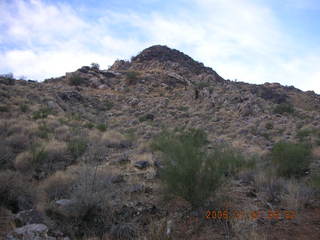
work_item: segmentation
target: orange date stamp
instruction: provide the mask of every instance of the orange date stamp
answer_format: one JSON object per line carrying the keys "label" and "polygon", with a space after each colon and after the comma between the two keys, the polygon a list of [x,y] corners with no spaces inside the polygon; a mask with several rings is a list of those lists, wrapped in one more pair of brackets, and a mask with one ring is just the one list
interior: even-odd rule
{"label": "orange date stamp", "polygon": [[205,219],[229,220],[232,219],[247,219],[256,220],[260,218],[272,220],[278,220],[282,219],[289,220],[296,218],[296,211],[290,210],[269,210],[265,211],[259,210],[254,211],[232,210],[210,210],[206,211]]}

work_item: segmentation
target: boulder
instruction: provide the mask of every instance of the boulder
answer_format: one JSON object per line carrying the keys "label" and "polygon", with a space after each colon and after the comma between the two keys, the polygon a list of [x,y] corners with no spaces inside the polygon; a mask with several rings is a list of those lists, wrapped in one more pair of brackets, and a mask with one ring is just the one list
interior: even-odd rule
{"label": "boulder", "polygon": [[144,169],[150,166],[150,163],[148,161],[142,160],[143,161],[139,161],[135,162],[134,166],[139,169]]}
{"label": "boulder", "polygon": [[6,240],[40,240],[57,239],[55,238],[49,237],[47,236],[48,228],[46,225],[42,224],[29,224],[22,227],[18,228],[17,228],[7,235]]}

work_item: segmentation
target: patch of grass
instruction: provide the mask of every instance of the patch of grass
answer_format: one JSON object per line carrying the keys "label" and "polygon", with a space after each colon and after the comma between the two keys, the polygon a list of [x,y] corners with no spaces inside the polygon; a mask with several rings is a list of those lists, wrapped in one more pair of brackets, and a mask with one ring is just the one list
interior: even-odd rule
{"label": "patch of grass", "polygon": [[88,146],[87,140],[85,138],[77,137],[70,140],[67,145],[68,150],[71,154],[74,159],[76,159],[85,153],[86,150]]}
{"label": "patch of grass", "polygon": [[180,112],[181,111],[185,112],[189,110],[189,107],[185,106],[180,106],[177,108]]}
{"label": "patch of grass", "polygon": [[108,127],[107,128],[107,124],[103,123],[99,124],[95,127],[102,132],[105,132],[106,131]]}
{"label": "patch of grass", "polygon": [[282,104],[278,104],[274,109],[273,112],[276,114],[286,114],[284,113],[293,114],[294,112],[294,108],[292,104],[286,103],[280,103]]}
{"label": "patch of grass", "polygon": [[279,176],[289,177],[293,177],[293,176],[297,177],[303,175],[304,172],[309,166],[311,158],[311,149],[305,145],[300,143],[298,144],[287,142],[279,142],[273,146],[271,154],[272,163],[273,162],[277,168],[277,172]]}
{"label": "patch of grass", "polygon": [[29,106],[25,104],[21,104],[20,107],[21,112],[25,113],[29,111]]}
{"label": "patch of grass", "polygon": [[40,138],[47,139],[49,138],[49,134],[52,132],[50,128],[44,123],[40,124],[38,128],[38,132],[37,134]]}
{"label": "patch of grass", "polygon": [[207,88],[205,87],[210,87],[210,83],[206,82],[198,82],[200,83],[195,83],[195,87],[199,88],[200,89]]}
{"label": "patch of grass", "polygon": [[46,107],[42,107],[44,108],[41,108],[37,111],[34,112],[32,116],[34,117],[32,118],[36,120],[38,119],[42,119],[46,118],[51,114],[53,113],[51,109]]}

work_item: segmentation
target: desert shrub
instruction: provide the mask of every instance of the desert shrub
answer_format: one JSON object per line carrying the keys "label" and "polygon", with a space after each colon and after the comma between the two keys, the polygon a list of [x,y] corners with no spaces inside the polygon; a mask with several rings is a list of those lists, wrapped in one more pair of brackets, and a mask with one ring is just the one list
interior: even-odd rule
{"label": "desert shrub", "polygon": [[28,148],[30,140],[24,133],[16,133],[10,136],[6,139],[7,144],[9,145],[14,153],[19,153],[23,151]]}
{"label": "desert shrub", "polygon": [[286,113],[290,114],[294,113],[294,109],[293,105],[292,105],[288,103],[283,103],[276,105],[276,106],[273,111],[276,114],[282,114]]}
{"label": "desert shrub", "polygon": [[136,225],[132,223],[122,223],[112,226],[111,230],[111,234],[114,240],[132,240],[137,239],[138,235],[138,229]]}
{"label": "desert shrub", "polygon": [[66,199],[70,198],[70,193],[72,189],[73,184],[75,183],[75,179],[72,175],[65,171],[59,171],[54,174],[43,181],[40,187],[40,188],[43,192],[45,194],[45,198],[49,201],[53,201],[61,199]]}
{"label": "desert shrub", "polygon": [[87,85],[89,83],[88,79],[81,77],[78,75],[72,75],[69,79],[69,84],[75,86],[83,85]]}
{"label": "desert shrub", "polygon": [[81,156],[85,152],[87,148],[87,144],[88,144],[86,139],[82,137],[76,137],[72,139],[68,142],[68,143],[67,147],[73,158],[76,159]]}
{"label": "desert shrub", "polygon": [[311,129],[301,129],[297,132],[296,137],[301,141],[303,141],[313,133],[313,130]]}
{"label": "desert shrub", "polygon": [[311,188],[304,184],[299,182],[295,179],[291,179],[286,182],[285,186],[285,190],[282,195],[282,200],[286,207],[289,209],[297,211],[304,208],[307,205],[311,202],[311,199],[313,195],[313,192]]}
{"label": "desert shrub", "polygon": [[103,123],[101,123],[97,125],[96,128],[102,132],[105,132],[107,129],[107,124]]}
{"label": "desert shrub", "polygon": [[0,207],[4,207],[11,210],[12,212],[17,213],[18,211],[31,209],[35,198],[34,193],[34,189],[32,189],[32,184],[24,177],[19,173],[7,170],[0,172]]}
{"label": "desert shrub", "polygon": [[181,106],[177,108],[180,112],[181,111],[185,112],[189,110],[189,107],[185,106]]}
{"label": "desert shrub", "polygon": [[38,132],[37,133],[38,137],[45,139],[48,139],[49,137],[49,135],[51,132],[52,131],[51,128],[48,127],[47,124],[43,123],[41,123],[38,128]]}
{"label": "desert shrub", "polygon": [[288,142],[279,142],[273,146],[272,150],[271,155],[272,162],[276,165],[278,175],[286,177],[301,176],[304,172],[309,167],[311,155],[311,149],[303,144],[296,144]]}
{"label": "desert shrub", "polygon": [[13,163],[14,160],[16,155],[12,150],[4,141],[0,141],[0,169],[7,169],[12,167]]}
{"label": "desert shrub", "polygon": [[105,105],[105,109],[108,111],[112,109],[114,105],[113,102],[112,102],[108,100],[106,100]]}
{"label": "desert shrub", "polygon": [[85,129],[86,128],[91,129],[95,126],[94,125],[92,122],[88,122],[84,124]]}
{"label": "desert shrub", "polygon": [[130,85],[136,84],[138,80],[140,74],[138,72],[134,71],[128,71],[127,73],[126,71],[126,76],[127,84]]}
{"label": "desert shrub", "polygon": [[44,151],[46,154],[46,158],[45,162],[42,163],[42,166],[43,170],[49,173],[55,172],[57,170],[63,169],[71,164],[72,164],[72,157],[70,153],[67,145],[65,142],[61,142],[54,140],[52,140],[45,145]]}
{"label": "desert shrub", "polygon": [[164,162],[164,166],[160,171],[160,177],[166,186],[169,193],[178,195],[189,201],[194,205],[198,205],[202,203],[206,200],[208,196],[216,190],[221,182],[223,176],[233,174],[241,165],[242,158],[238,153],[231,151],[226,147],[221,148],[216,146],[213,151],[209,153],[203,148],[207,143],[206,132],[196,129],[191,130],[172,132],[165,131],[155,138],[151,146],[153,150],[157,150],[162,152]]}
{"label": "desert shrub", "polygon": [[111,229],[113,217],[110,207],[110,203],[113,195],[115,195],[116,191],[109,180],[109,175],[101,171],[97,167],[93,168],[85,165],[70,172],[70,174],[74,175],[73,183],[68,195],[71,203],[65,207],[58,207],[53,203],[48,206],[46,210],[47,214],[53,219],[54,219],[61,230],[75,239],[82,237],[97,236],[101,236]]}
{"label": "desert shrub", "polygon": [[9,110],[8,106],[0,106],[0,112],[9,112]]}
{"label": "desert shrub", "polygon": [[269,130],[273,129],[273,123],[269,122],[267,123],[266,123],[265,127],[267,127],[265,128]]}
{"label": "desert shrub", "polygon": [[38,119],[42,119],[46,118],[51,114],[53,114],[52,110],[50,108],[46,107],[44,107],[40,108],[37,112],[36,110],[33,114],[33,119],[37,120]]}
{"label": "desert shrub", "polygon": [[29,106],[25,104],[22,104],[18,107],[20,107],[21,112],[25,113],[29,110]]}

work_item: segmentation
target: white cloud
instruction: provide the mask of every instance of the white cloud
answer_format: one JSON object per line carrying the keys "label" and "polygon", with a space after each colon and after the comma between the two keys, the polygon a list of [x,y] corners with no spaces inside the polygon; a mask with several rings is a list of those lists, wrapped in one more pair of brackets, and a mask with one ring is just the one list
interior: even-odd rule
{"label": "white cloud", "polygon": [[[128,58],[144,48],[154,44],[162,44],[179,49],[211,67],[225,78],[254,83],[277,82],[287,85],[294,85],[304,90],[313,89],[320,93],[319,76],[320,49],[302,53],[297,51],[300,43],[290,37],[286,30],[281,28],[280,20],[274,14],[271,8],[261,1],[237,0],[181,0],[181,8],[174,9],[170,12],[159,12],[155,10],[150,13],[129,12],[125,10],[121,12],[111,12],[107,10],[99,10],[99,17],[88,22],[67,4],[46,4],[39,0],[21,1],[15,0],[12,5],[7,3],[0,3],[0,15],[4,16],[0,21],[0,26],[9,26],[0,41],[6,44],[5,39],[10,39],[21,48],[3,51],[0,56],[3,60],[0,64],[0,70],[7,69],[19,75],[25,75],[38,79],[61,75],[68,71],[72,71],[83,65],[87,65],[93,62],[98,62],[102,67],[106,67],[119,58]],[[16,11],[8,10],[14,6]],[[184,8],[185,5],[193,8]]]}

